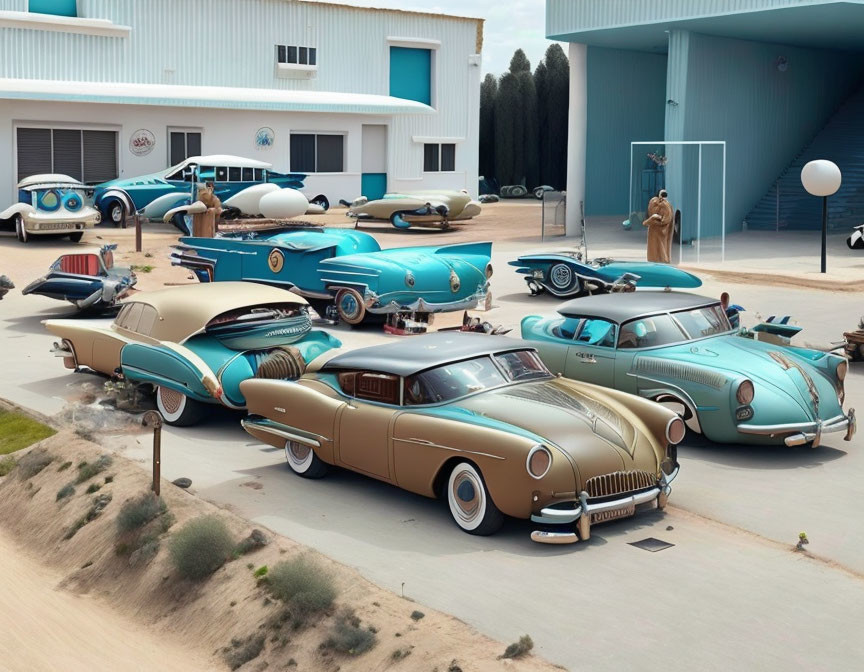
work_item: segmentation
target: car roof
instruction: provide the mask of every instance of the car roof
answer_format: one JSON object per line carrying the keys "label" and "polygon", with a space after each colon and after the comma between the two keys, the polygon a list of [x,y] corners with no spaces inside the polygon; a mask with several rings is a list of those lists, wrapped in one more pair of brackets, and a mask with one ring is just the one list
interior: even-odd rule
{"label": "car roof", "polygon": [[212,319],[223,313],[241,308],[274,303],[290,303],[307,304],[305,299],[284,289],[248,282],[215,282],[184,285],[148,292],[136,293],[122,304],[143,303],[155,307],[160,318],[149,335],[160,340],[181,343],[190,337],[201,332]]}
{"label": "car roof", "polygon": [[17,184],[17,188],[21,189],[38,187],[49,188],[58,186],[67,187],[85,188],[86,186],[76,179],[70,176],[63,174],[39,174],[26,177]]}
{"label": "car roof", "polygon": [[401,337],[398,341],[357,349],[337,355],[321,365],[320,371],[347,370],[366,370],[387,373],[400,376],[408,376],[440,365],[495,353],[534,348],[531,344],[523,340],[503,336],[453,331],[449,332],[437,332],[419,336]]}
{"label": "car roof", "polygon": [[194,163],[199,165],[223,167],[247,167],[263,169],[268,169],[272,168],[272,164],[252,159],[231,155],[206,155],[204,156],[195,156],[187,158],[183,163],[184,165]]}
{"label": "car roof", "polygon": [[574,299],[565,303],[558,308],[558,313],[566,317],[592,317],[606,319],[620,324],[631,319],[671,311],[685,310],[720,303],[718,299],[685,292],[643,291],[619,292],[590,296]]}

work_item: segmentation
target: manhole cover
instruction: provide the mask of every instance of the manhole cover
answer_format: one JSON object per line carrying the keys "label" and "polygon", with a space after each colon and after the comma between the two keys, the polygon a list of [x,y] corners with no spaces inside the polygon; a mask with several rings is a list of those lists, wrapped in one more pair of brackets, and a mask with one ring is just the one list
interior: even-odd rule
{"label": "manhole cover", "polygon": [[675,545],[653,537],[649,537],[635,542],[629,542],[629,545],[651,552],[657,552],[674,546]]}

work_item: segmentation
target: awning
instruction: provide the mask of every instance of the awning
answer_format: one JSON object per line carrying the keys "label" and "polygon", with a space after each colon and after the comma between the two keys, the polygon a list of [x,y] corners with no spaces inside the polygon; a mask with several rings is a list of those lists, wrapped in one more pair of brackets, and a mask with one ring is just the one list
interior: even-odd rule
{"label": "awning", "polygon": [[401,114],[432,114],[436,111],[429,106],[410,100],[381,95],[318,91],[148,84],[16,79],[0,78],[0,99],[169,106],[227,109],[392,115]]}

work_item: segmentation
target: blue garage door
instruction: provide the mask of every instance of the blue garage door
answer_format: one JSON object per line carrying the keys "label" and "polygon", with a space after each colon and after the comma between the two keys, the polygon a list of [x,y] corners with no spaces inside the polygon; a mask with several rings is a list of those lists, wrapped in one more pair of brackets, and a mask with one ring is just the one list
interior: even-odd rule
{"label": "blue garage door", "polygon": [[29,11],[35,13],[47,14],[71,17],[77,17],[77,0],[29,0]]}
{"label": "blue garage door", "polygon": [[374,200],[382,198],[386,192],[387,184],[387,177],[386,173],[363,173],[361,176],[361,194],[370,200]]}
{"label": "blue garage door", "polygon": [[390,96],[416,101],[431,106],[431,50],[427,49],[396,47],[390,47]]}

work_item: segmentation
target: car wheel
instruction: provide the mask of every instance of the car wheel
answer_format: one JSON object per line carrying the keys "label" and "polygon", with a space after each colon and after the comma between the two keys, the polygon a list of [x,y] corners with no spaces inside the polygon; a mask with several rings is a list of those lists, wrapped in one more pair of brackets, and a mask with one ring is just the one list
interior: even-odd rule
{"label": "car wheel", "polygon": [[538,200],[542,200],[544,196],[546,190],[541,187],[538,187],[534,189],[533,193],[536,199]]}
{"label": "car wheel", "polygon": [[205,404],[195,400],[180,392],[166,387],[158,386],[156,392],[156,405],[166,424],[177,426],[192,426],[201,420],[205,413]]}
{"label": "car wheel", "polygon": [[356,325],[362,322],[366,314],[366,309],[363,301],[363,297],[354,289],[347,288],[339,290],[336,296],[335,303],[340,319],[350,325]]}
{"label": "car wheel", "polygon": [[122,225],[126,217],[125,206],[119,201],[114,200],[109,207],[109,217],[112,223],[116,226]]}
{"label": "car wheel", "polygon": [[492,501],[479,470],[468,462],[461,462],[454,467],[448,480],[447,500],[451,515],[456,523],[462,530],[475,535],[485,536],[493,534],[499,530],[503,523],[503,515]]}
{"label": "car wheel", "polygon": [[25,227],[23,217],[20,215],[16,215],[15,220],[15,226],[16,236],[18,240],[23,243],[28,242],[29,238],[28,234]]}
{"label": "car wheel", "polygon": [[288,440],[285,445],[285,451],[286,461],[288,465],[294,473],[302,477],[312,479],[316,479],[324,477],[328,470],[328,465],[316,455],[314,451],[311,447],[296,441]]}
{"label": "car wheel", "polygon": [[78,231],[80,232],[76,232],[68,234],[68,237],[70,241],[75,242],[80,242],[83,236],[83,231]]}
{"label": "car wheel", "polygon": [[548,280],[552,287],[558,292],[576,293],[579,289],[579,280],[570,266],[564,263],[556,263],[549,269]]}

